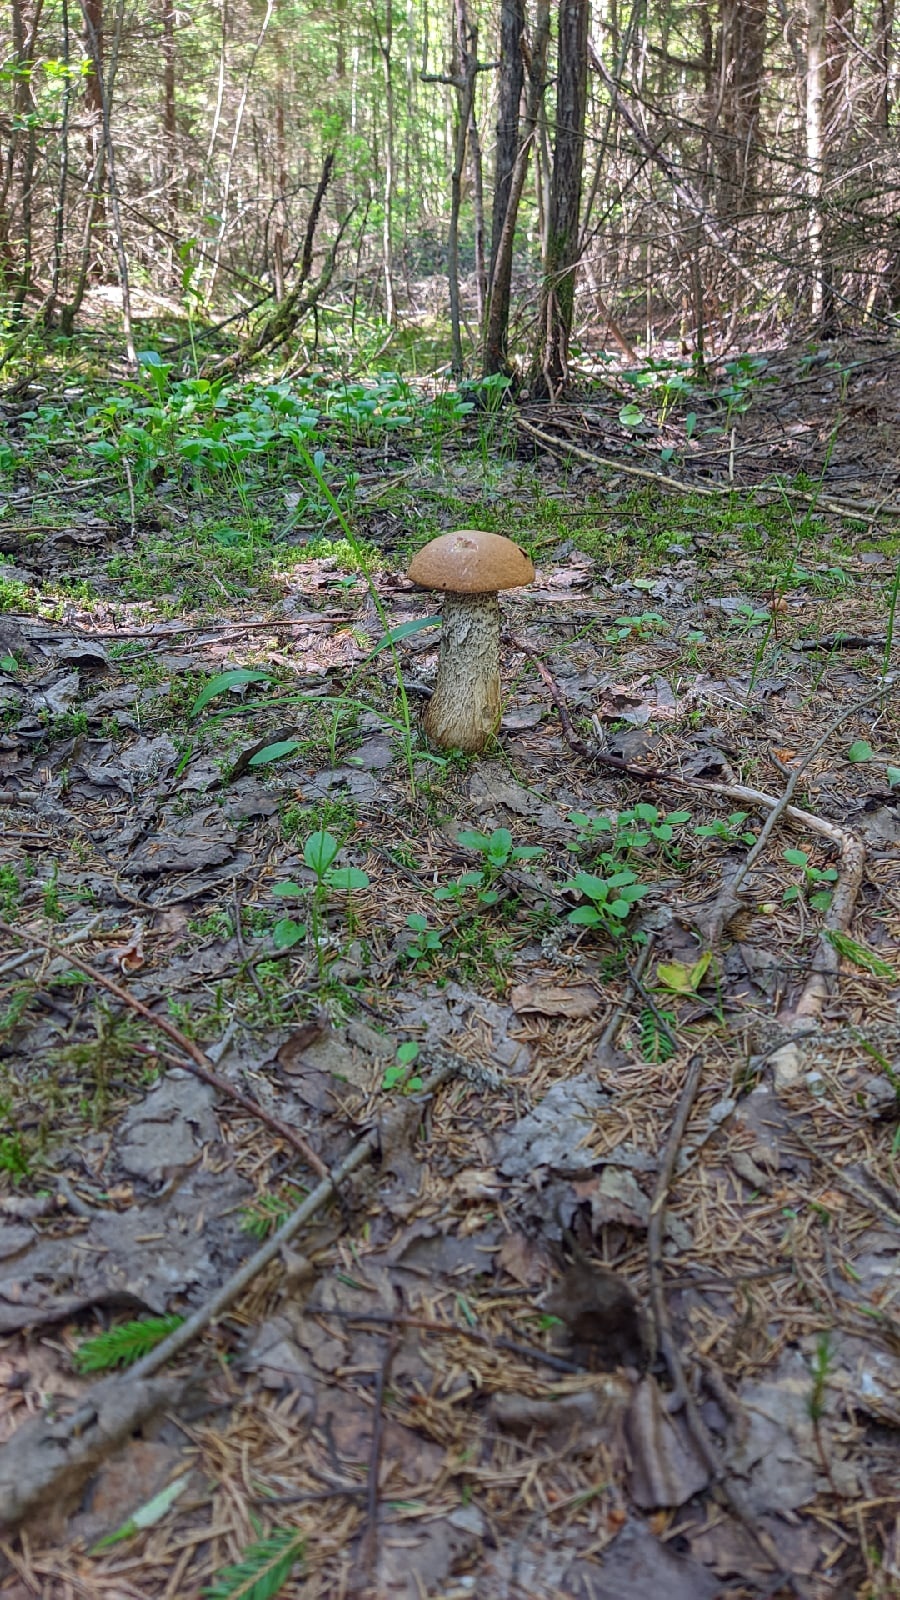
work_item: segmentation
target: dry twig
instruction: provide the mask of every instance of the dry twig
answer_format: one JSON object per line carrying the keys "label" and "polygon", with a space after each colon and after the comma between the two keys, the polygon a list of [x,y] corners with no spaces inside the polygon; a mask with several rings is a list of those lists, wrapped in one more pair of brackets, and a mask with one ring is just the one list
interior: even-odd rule
{"label": "dry twig", "polygon": [[653,1316],[653,1335],[666,1363],[676,1399],[682,1410],[692,1438],[708,1471],[726,1503],[779,1574],[779,1583],[790,1583],[795,1589],[791,1575],[785,1572],[778,1552],[770,1536],[759,1525],[754,1515],[725,1477],[725,1470],[709,1432],[687,1384],[680,1352],[673,1333],[664,1291],[662,1249],[667,1202],[676,1161],[690,1114],[699,1089],[703,1070],[703,1059],[698,1056],[690,1063],[659,1166],[649,1217],[648,1232],[648,1258],[651,1308]]}
{"label": "dry twig", "polygon": [[[50,953],[68,960],[89,979],[108,991],[143,1019],[166,1035],[185,1057],[181,1065],[226,1098],[233,1101],[280,1136],[286,1143],[296,1150],[322,1178],[328,1177],[326,1166],[304,1138],[251,1097],[231,1084],[217,1073],[205,1052],[166,1018],[155,1013],[123,987],[80,958],[70,956],[61,946],[32,933],[32,938]],[[1,921],[0,930],[17,939],[24,938],[17,930]]]}

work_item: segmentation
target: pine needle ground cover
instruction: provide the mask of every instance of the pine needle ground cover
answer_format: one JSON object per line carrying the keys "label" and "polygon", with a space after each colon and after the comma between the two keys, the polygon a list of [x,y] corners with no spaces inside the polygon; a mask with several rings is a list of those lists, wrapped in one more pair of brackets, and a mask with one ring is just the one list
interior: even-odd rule
{"label": "pine needle ground cover", "polygon": [[[3,1539],[0,1596],[119,1597],[568,1595],[669,1591],[678,1596],[889,1596],[897,1592],[900,850],[896,404],[887,346],[847,344],[817,366],[786,352],[738,409],[733,374],[678,409],[648,405],[624,375],[570,406],[498,408],[384,374],[350,395],[329,379],[204,389],[144,363],[143,390],[25,399],[12,421],[0,530],[0,1073],[0,1491],[32,1468],[31,1429],[73,1429],[53,1492]],[[537,562],[537,584],[504,599],[504,716],[495,745],[478,761],[431,751],[418,728],[440,640],[431,602],[403,578],[410,552],[455,525],[516,537]],[[135,1411],[147,1363],[232,1281],[236,1292],[165,1365],[166,1397]]]}

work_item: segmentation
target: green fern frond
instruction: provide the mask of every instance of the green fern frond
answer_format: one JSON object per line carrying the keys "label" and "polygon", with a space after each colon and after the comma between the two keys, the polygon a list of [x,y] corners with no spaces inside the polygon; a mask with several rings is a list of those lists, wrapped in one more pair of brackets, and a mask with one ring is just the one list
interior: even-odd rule
{"label": "green fern frond", "polygon": [[206,1600],[273,1600],[289,1577],[294,1565],[303,1556],[304,1539],[294,1529],[280,1529],[249,1547],[241,1561],[218,1574],[212,1586],[205,1587],[201,1592]]}
{"label": "green fern frond", "polygon": [[97,1372],[120,1366],[129,1366],[151,1351],[184,1322],[184,1318],[176,1314],[140,1319],[114,1327],[95,1337],[85,1341],[73,1352],[73,1362],[77,1370],[82,1373]]}
{"label": "green fern frond", "polygon": [[274,1195],[262,1195],[241,1211],[240,1231],[248,1233],[253,1237],[262,1240],[266,1238],[288,1218],[294,1207],[286,1198]]}
{"label": "green fern frond", "polygon": [[824,935],[838,953],[857,966],[873,975],[896,981],[897,974],[891,965],[866,946],[859,943],[848,935],[838,930],[826,929]]}
{"label": "green fern frond", "polygon": [[[675,1052],[675,1047],[671,1038],[662,1028],[656,1015],[648,1008],[642,1012],[640,1018],[641,1040],[641,1053],[644,1061],[659,1065],[669,1060]],[[674,1029],[676,1019],[672,1012],[660,1010],[659,1017],[670,1029]]]}

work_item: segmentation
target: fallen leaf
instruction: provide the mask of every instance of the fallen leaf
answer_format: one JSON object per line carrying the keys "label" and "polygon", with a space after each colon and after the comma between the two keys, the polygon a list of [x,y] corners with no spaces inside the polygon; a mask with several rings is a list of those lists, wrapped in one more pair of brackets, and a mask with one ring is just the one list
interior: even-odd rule
{"label": "fallen leaf", "polygon": [[519,1014],[537,1014],[547,1016],[558,1016],[574,1019],[588,1017],[600,1009],[603,1003],[601,995],[592,985],[555,986],[538,983],[517,985],[511,992],[510,1002],[514,1011]]}
{"label": "fallen leaf", "polygon": [[629,1490],[636,1504],[645,1509],[681,1506],[707,1486],[710,1475],[680,1418],[672,1418],[666,1409],[655,1378],[647,1374],[635,1388],[631,1406],[625,1420],[625,1436],[630,1459]]}
{"label": "fallen leaf", "polygon": [[544,1251],[523,1233],[515,1232],[507,1235],[495,1257],[495,1266],[506,1273],[523,1287],[534,1287],[546,1281],[548,1261]]}

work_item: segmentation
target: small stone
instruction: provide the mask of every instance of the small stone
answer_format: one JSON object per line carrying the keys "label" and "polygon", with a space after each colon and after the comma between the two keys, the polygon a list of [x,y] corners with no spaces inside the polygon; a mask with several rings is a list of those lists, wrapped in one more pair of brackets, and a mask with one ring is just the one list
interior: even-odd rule
{"label": "small stone", "polygon": [[800,1050],[796,1044],[788,1043],[773,1054],[770,1059],[776,1089],[783,1090],[794,1085],[802,1074],[802,1062]]}

